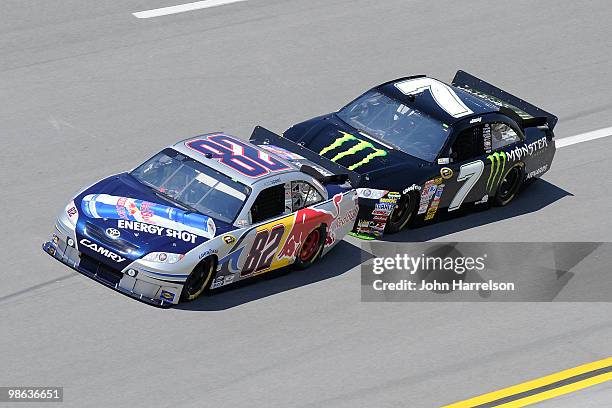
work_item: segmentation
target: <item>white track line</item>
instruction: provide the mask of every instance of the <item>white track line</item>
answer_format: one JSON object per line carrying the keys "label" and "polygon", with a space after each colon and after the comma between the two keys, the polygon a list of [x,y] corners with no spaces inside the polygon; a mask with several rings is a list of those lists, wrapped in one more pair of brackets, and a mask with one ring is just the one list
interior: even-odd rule
{"label": "white track line", "polygon": [[190,3],[143,11],[131,13],[136,17],[140,19],[157,17],[201,9],[213,7],[237,2],[248,1],[246,0],[205,0]]}
{"label": "white track line", "polygon": [[601,138],[612,136],[612,127],[607,127],[609,128],[605,128],[589,132],[573,136],[557,139],[556,140],[555,144],[557,148],[560,148],[583,142],[584,142]]}

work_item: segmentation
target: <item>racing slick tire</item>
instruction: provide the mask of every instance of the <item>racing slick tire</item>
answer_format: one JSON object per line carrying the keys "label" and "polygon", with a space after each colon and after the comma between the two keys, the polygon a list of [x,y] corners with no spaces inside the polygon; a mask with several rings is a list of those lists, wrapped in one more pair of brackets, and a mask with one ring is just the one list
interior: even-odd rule
{"label": "racing slick tire", "polygon": [[215,257],[208,257],[198,264],[191,273],[185,282],[180,299],[182,301],[192,301],[196,299],[205,291],[210,287],[216,267],[216,261]]}
{"label": "racing slick tire", "polygon": [[297,269],[305,269],[312,265],[320,256],[324,247],[326,235],[326,230],[324,226],[320,226],[309,233],[305,240],[299,248],[294,266]]}
{"label": "racing slick tire", "polygon": [[504,206],[510,203],[515,198],[522,186],[524,178],[523,163],[519,163],[510,168],[504,176],[497,189],[493,202],[494,205],[499,206]]}
{"label": "racing slick tire", "polygon": [[414,203],[416,202],[415,197],[410,194],[406,194],[401,196],[395,208],[389,217],[385,227],[385,233],[397,233],[408,225],[412,218],[414,211]]}

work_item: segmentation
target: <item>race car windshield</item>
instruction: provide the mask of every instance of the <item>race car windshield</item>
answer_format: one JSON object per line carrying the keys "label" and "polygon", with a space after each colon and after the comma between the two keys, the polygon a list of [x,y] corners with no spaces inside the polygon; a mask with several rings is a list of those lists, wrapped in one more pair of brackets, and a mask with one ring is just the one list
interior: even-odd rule
{"label": "race car windshield", "polygon": [[240,211],[250,192],[250,188],[233,180],[229,177],[172,149],[165,149],[129,173],[140,182],[150,187],[160,195],[185,209],[198,212],[225,222],[232,223]]}
{"label": "race car windshield", "polygon": [[364,132],[379,140],[415,157],[431,162],[435,161],[446,141],[450,132],[449,127],[441,122],[417,110],[411,108],[377,91],[369,91],[339,111],[337,115],[343,121],[359,130]]}

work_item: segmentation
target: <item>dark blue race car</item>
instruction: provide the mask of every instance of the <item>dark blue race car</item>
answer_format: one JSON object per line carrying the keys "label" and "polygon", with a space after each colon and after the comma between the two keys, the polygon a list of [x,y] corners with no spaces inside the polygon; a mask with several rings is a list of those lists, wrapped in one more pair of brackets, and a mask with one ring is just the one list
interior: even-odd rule
{"label": "dark blue race car", "polygon": [[391,233],[399,231],[411,222],[423,223],[432,221],[445,212],[455,212],[469,205],[505,205],[511,202],[527,180],[540,176],[549,170],[555,151],[553,130],[557,121],[555,116],[467,73],[459,70],[450,85],[423,75],[402,78],[384,83],[369,90],[338,111],[297,124],[284,132],[284,137],[305,147],[344,167],[353,180],[357,180],[360,210],[354,231],[368,237],[380,237],[384,232]]}

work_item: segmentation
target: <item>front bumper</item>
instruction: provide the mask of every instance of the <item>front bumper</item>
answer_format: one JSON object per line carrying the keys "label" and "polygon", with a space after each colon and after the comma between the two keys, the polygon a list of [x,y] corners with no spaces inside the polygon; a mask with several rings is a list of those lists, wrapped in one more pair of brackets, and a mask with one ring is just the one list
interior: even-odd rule
{"label": "front bumper", "polygon": [[[81,253],[56,234],[53,234],[52,240],[43,243],[42,247],[45,252],[57,260],[86,276],[118,292],[135,299],[157,307],[166,308],[178,302],[183,285],[177,285],[168,288],[168,282],[156,280],[146,275],[146,279],[140,279],[129,276],[120,271],[115,270]],[[66,240],[70,240],[69,236]]]}
{"label": "front bumper", "polygon": [[382,238],[388,218],[392,211],[391,209],[384,210],[377,208],[378,200],[359,198],[359,212],[354,226],[352,235],[362,239],[378,239]]}

